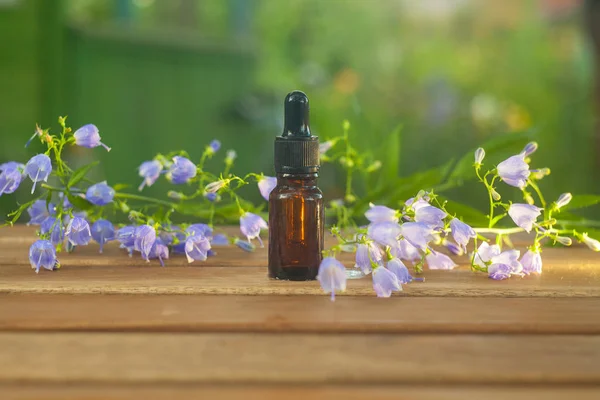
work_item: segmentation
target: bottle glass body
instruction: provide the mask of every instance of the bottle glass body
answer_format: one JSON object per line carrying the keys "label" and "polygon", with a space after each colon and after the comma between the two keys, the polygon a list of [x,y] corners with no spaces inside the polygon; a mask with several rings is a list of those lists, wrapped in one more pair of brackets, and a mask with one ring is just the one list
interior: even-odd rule
{"label": "bottle glass body", "polygon": [[324,214],[322,193],[317,186],[317,174],[277,174],[277,185],[270,194],[269,203],[269,278],[292,280],[312,280],[316,279],[322,255],[324,236]]}

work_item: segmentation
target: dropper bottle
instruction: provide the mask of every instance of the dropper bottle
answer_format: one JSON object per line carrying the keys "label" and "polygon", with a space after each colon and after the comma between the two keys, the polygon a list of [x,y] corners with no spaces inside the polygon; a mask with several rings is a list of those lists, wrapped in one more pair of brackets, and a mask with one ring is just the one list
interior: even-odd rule
{"label": "dropper bottle", "polygon": [[275,138],[275,169],[277,177],[277,185],[270,194],[269,203],[269,278],[302,281],[316,279],[322,256],[324,233],[324,216],[322,192],[317,186],[317,180],[319,168],[319,138],[311,135],[309,123],[309,99],[303,92],[293,91],[286,96],[284,104],[285,114],[283,134]]}

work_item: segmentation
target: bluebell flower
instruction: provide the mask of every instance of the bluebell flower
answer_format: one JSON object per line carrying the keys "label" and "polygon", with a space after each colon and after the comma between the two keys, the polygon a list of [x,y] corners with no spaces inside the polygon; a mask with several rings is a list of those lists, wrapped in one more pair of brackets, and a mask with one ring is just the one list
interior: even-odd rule
{"label": "bluebell flower", "polygon": [[486,268],[491,259],[496,256],[500,254],[501,251],[499,246],[494,244],[495,245],[490,245],[486,242],[482,242],[473,257],[473,263],[481,268]]}
{"label": "bluebell flower", "polygon": [[115,240],[116,236],[115,231],[113,224],[109,221],[104,219],[99,219],[93,223],[91,227],[91,233],[92,237],[100,246],[99,252],[102,253],[104,244],[110,241]]}
{"label": "bluebell flower", "polygon": [[138,188],[139,191],[142,191],[145,186],[152,186],[156,181],[159,177],[163,169],[163,165],[159,161],[155,160],[143,162],[138,168],[139,176],[143,178],[142,182]]}
{"label": "bluebell flower", "polygon": [[38,225],[42,223],[48,216],[55,214],[55,208],[53,204],[49,202],[49,207],[47,206],[46,201],[42,200],[36,200],[27,210],[30,217],[30,222],[29,220],[28,225]]}
{"label": "bluebell flower", "polygon": [[158,234],[158,238],[163,244],[168,246],[175,242],[175,238],[179,242],[185,241],[186,235],[181,229],[180,227],[176,225],[169,226],[165,227],[164,226],[164,230],[160,230]]}
{"label": "bluebell flower", "polygon": [[215,139],[216,140],[212,140],[208,146],[208,149],[210,153],[215,153],[219,151],[221,147],[221,143],[220,141]]}
{"label": "bluebell flower", "polygon": [[474,154],[475,164],[480,166],[485,156],[485,150],[481,147],[477,149]]}
{"label": "bluebell flower", "polygon": [[410,273],[408,269],[400,259],[396,258],[393,258],[387,262],[386,268],[391,272],[396,275],[397,279],[400,284],[408,284],[414,280],[419,281],[423,281],[423,278],[414,278]]}
{"label": "bluebell flower", "polygon": [[529,142],[524,148],[521,154],[522,154],[526,157],[530,155],[535,152],[538,148],[538,146],[537,142]]}
{"label": "bluebell flower", "polygon": [[0,164],[0,171],[2,172],[10,170],[17,170],[24,174],[25,166],[24,164],[12,161],[11,161],[4,163]]}
{"label": "bluebell flower", "polygon": [[342,292],[346,290],[346,282],[347,280],[345,267],[337,260],[331,256],[323,259],[319,267],[317,279],[325,293],[331,293],[331,300],[335,301],[335,292],[338,291]]}
{"label": "bluebell flower", "polygon": [[586,244],[591,250],[596,251],[600,251],[600,242],[597,240],[589,237],[587,233],[583,233],[581,238],[582,242]]}
{"label": "bluebell flower", "polygon": [[236,238],[234,242],[235,245],[239,248],[247,252],[251,252],[255,251],[256,247],[251,243],[247,241],[241,240],[238,238]]}
{"label": "bluebell flower", "polygon": [[91,203],[98,206],[103,206],[112,202],[115,195],[115,192],[113,188],[107,185],[106,181],[104,181],[93,185],[88,188],[86,192],[86,199]]}
{"label": "bluebell flower", "polygon": [[214,246],[226,246],[230,243],[228,238],[227,235],[223,234],[218,234],[214,235],[210,243]]}
{"label": "bluebell flower", "polygon": [[212,193],[208,192],[204,194],[204,197],[209,201],[215,203],[213,202],[217,202],[222,198],[216,193]]}
{"label": "bluebell flower", "polygon": [[49,176],[52,171],[52,167],[51,160],[47,155],[43,154],[39,154],[32,157],[28,162],[25,167],[25,172],[34,183],[32,189],[32,193],[34,193],[37,182],[42,181],[46,182]]}
{"label": "bluebell flower", "polygon": [[149,256],[153,245],[156,240],[156,232],[154,228],[148,225],[141,225],[136,228],[134,234],[134,250],[140,251],[143,259],[149,262]]}
{"label": "bluebell flower", "polygon": [[130,256],[132,255],[134,249],[135,237],[135,230],[138,228],[134,226],[125,226],[117,230],[116,238],[120,243],[120,248],[124,248],[128,251]]}
{"label": "bluebell flower", "polygon": [[564,193],[559,196],[559,197],[557,201],[555,202],[554,206],[557,210],[569,204],[573,197],[571,193]]}
{"label": "bluebell flower", "polygon": [[224,187],[229,183],[229,182],[230,181],[221,179],[210,183],[205,186],[205,192],[208,193],[215,193],[217,192]]}
{"label": "bluebell flower", "polygon": [[161,265],[164,267],[164,260],[169,258],[169,252],[168,248],[160,239],[156,239],[151,248],[149,255],[149,259],[154,259],[158,258]]}
{"label": "bluebell flower", "polygon": [[520,154],[508,158],[508,159],[498,164],[497,169],[498,174],[503,181],[509,185],[522,189],[526,186],[528,177],[530,176],[529,166],[524,159],[524,154]]}
{"label": "bluebell flower", "polygon": [[187,238],[185,244],[185,252],[188,262],[191,263],[195,260],[204,261],[207,259],[207,253],[211,246],[209,239],[202,235],[195,235]]}
{"label": "bluebell flower", "polygon": [[542,259],[539,251],[528,250],[522,257],[520,261],[523,269],[523,273],[527,275],[535,273],[536,274],[542,274]]}
{"label": "bluebell flower", "polygon": [[466,247],[470,240],[477,236],[475,231],[470,226],[458,219],[454,217],[449,224],[451,229],[452,235],[457,244],[466,252]]}
{"label": "bluebell flower", "polygon": [[377,222],[371,223],[368,227],[368,237],[383,246],[388,246],[393,247],[397,245],[398,237],[400,236],[401,230],[399,223],[387,221],[389,222]]}
{"label": "bluebell flower", "polygon": [[444,227],[443,219],[447,216],[447,213],[440,209],[430,205],[415,208],[415,216],[414,218],[416,222],[422,223],[427,225],[434,229],[440,229]]}
{"label": "bluebell flower", "polygon": [[55,246],[63,242],[64,238],[64,229],[61,221],[53,216],[50,216],[44,220],[41,224],[40,229],[40,234],[46,234],[50,233],[50,242]]}
{"label": "bluebell flower", "polygon": [[273,189],[276,187],[277,183],[277,177],[263,176],[258,180],[258,187],[262,197],[266,200],[269,201],[269,196]]}
{"label": "bluebell flower", "polygon": [[10,194],[15,192],[19,186],[21,182],[22,178],[22,173],[17,169],[4,169],[0,174],[0,197],[4,194]]}
{"label": "bluebell flower", "polygon": [[390,297],[393,291],[402,291],[402,288],[400,284],[396,275],[387,269],[383,267],[377,267],[373,272],[372,276],[373,284],[373,288],[377,295],[377,297],[383,297],[385,298]]}
{"label": "bluebell flower", "polygon": [[396,246],[391,247],[391,252],[393,256],[401,259],[414,262],[421,259],[421,255],[418,248],[417,248],[411,244],[405,239],[400,239]]}
{"label": "bluebell flower", "polygon": [[371,222],[398,222],[398,215],[397,211],[388,207],[379,205],[375,205],[371,203],[369,209],[365,213],[365,217]]}
{"label": "bluebell flower", "polygon": [[188,159],[180,156],[173,157],[173,162],[169,169],[167,173],[167,179],[176,184],[181,184],[186,183],[190,180],[195,177],[197,172],[197,166]]}
{"label": "bluebell flower", "polygon": [[75,143],[80,146],[88,148],[94,148],[100,146],[104,147],[108,152],[111,148],[102,143],[98,128],[92,124],[87,124],[78,129],[74,133]]}
{"label": "bluebell flower", "polygon": [[463,251],[463,248],[455,243],[448,240],[443,240],[442,243],[452,254],[459,256],[463,255],[463,254],[466,250],[465,248]]}
{"label": "bluebell flower", "polygon": [[68,240],[71,244],[75,246],[80,245],[87,245],[91,239],[91,234],[90,227],[87,221],[83,218],[75,217],[69,221],[65,234]]}
{"label": "bluebell flower", "polygon": [[532,229],[535,222],[537,218],[541,213],[542,209],[535,206],[527,204],[514,203],[509,206],[508,212],[509,215],[516,225],[520,227],[529,233]]}
{"label": "bluebell flower", "polygon": [[431,252],[426,255],[426,259],[429,269],[434,270],[434,269],[451,270],[457,266],[451,258],[444,254],[431,250]]}
{"label": "bluebell flower", "polygon": [[193,224],[187,227],[186,232],[187,236],[201,235],[206,237],[210,239],[212,236],[213,230],[209,225],[201,223],[196,223],[198,224]]}
{"label": "bluebell flower", "polygon": [[425,224],[417,222],[407,222],[401,225],[401,233],[402,237],[408,241],[412,245],[418,249],[423,251],[427,249],[431,241],[435,239],[433,229],[429,226]]}
{"label": "bluebell flower", "polygon": [[522,275],[523,268],[521,264],[518,260],[520,253],[518,250],[508,250],[493,257],[490,261],[491,264],[488,267],[488,275],[491,279],[498,280],[506,279],[513,275]]}
{"label": "bluebell flower", "polygon": [[41,267],[49,270],[53,270],[55,266],[57,261],[55,248],[50,241],[46,240],[38,240],[32,244],[29,251],[29,260],[32,267],[38,273]]}
{"label": "bluebell flower", "polygon": [[367,244],[362,243],[357,246],[355,258],[355,268],[359,268],[366,275],[372,272],[373,263],[378,266],[383,266],[383,254],[380,248],[375,244],[371,242]]}
{"label": "bluebell flower", "polygon": [[242,233],[247,239],[250,243],[255,237],[259,242],[262,248],[264,247],[263,243],[260,237],[260,233],[261,229],[268,229],[267,222],[263,218],[258,215],[249,212],[245,212],[240,218],[240,229]]}

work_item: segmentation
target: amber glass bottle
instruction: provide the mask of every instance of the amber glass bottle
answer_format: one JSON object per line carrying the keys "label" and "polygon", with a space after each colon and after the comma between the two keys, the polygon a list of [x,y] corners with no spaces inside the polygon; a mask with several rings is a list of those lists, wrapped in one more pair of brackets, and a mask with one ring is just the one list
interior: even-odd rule
{"label": "amber glass bottle", "polygon": [[285,102],[285,115],[284,132],[275,139],[275,169],[277,176],[277,185],[270,194],[269,205],[269,278],[292,280],[315,280],[319,265],[322,259],[324,228],[323,201],[321,192],[317,186],[317,179],[319,167],[319,146],[318,137],[311,135],[309,124],[309,105],[307,96],[303,92],[295,91],[287,95]]}

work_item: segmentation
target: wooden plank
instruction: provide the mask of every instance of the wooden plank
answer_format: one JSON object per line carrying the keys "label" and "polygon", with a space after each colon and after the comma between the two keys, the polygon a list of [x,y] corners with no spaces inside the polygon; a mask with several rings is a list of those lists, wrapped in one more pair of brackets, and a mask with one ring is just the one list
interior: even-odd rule
{"label": "wooden plank", "polygon": [[328,385],[305,386],[291,385],[179,385],[96,385],[92,384],[60,385],[28,385],[0,384],[0,392],[5,400],[122,400],[136,398],[142,398],[146,400],[170,400],[174,398],[205,399],[243,398],[249,400],[306,400],[328,400],[342,398],[346,400],[362,399],[381,400],[391,399],[418,400],[458,400],[471,399],[504,400],[508,398],[512,400],[562,400],[569,398],[580,400],[595,400],[600,398],[600,388],[596,387],[508,386],[422,386],[388,385],[379,387],[360,385],[334,386]]}
{"label": "wooden plank", "polygon": [[293,335],[237,333],[223,334],[101,333],[0,333],[0,382],[63,383],[77,382],[94,383],[187,383],[368,384],[600,384],[600,336],[564,335],[369,335],[355,334],[339,335],[297,334]]}
{"label": "wooden plank", "polygon": [[394,298],[385,300],[365,297],[348,297],[332,304],[327,297],[305,296],[173,296],[87,295],[7,294],[0,296],[0,331],[112,331],[193,332],[293,332],[358,333],[494,333],[600,334],[600,321],[597,317],[600,306],[600,299],[559,299],[519,298],[511,299],[489,298]]}
{"label": "wooden plank", "polygon": [[[322,294],[317,282],[291,282],[271,281],[266,278],[267,253],[265,248],[250,254],[233,247],[218,249],[219,255],[206,261],[188,265],[183,257],[178,256],[168,261],[168,267],[161,268],[157,261],[146,263],[138,257],[129,258],[112,242],[102,256],[98,256],[96,244],[84,247],[71,254],[62,254],[60,258],[63,266],[60,271],[53,272],[43,271],[37,277],[30,269],[26,255],[28,247],[33,240],[31,227],[20,227],[0,229],[0,293],[98,293],[147,294],[233,294],[256,295]],[[540,276],[532,276],[499,282],[489,280],[484,274],[471,272],[464,257],[455,261],[462,262],[461,267],[452,271],[425,271],[426,282],[422,284],[416,283],[406,286],[402,296],[432,296],[467,297],[476,296],[501,297],[600,297],[600,255],[582,247],[569,249],[545,249],[544,254],[544,273]],[[373,295],[370,278],[349,282],[347,295]],[[350,267],[353,263],[351,256],[346,254],[344,261]]]}

